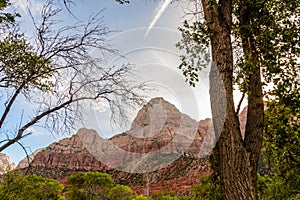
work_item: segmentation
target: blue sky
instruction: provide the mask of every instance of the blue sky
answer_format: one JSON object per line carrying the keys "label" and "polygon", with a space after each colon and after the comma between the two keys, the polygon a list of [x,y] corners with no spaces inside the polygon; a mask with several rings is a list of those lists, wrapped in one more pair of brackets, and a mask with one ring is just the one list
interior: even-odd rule
{"label": "blue sky", "polygon": [[[84,20],[88,19],[89,15],[101,11],[104,17],[104,24],[112,30],[116,30],[116,32],[110,35],[110,41],[113,47],[119,50],[126,57],[114,56],[110,58],[110,64],[116,64],[124,62],[128,62],[136,64],[139,74],[140,81],[149,81],[156,87],[156,91],[148,94],[149,98],[161,96],[175,105],[180,110],[197,120],[204,119],[210,116],[209,93],[208,82],[207,78],[209,69],[200,72],[201,82],[194,88],[189,87],[185,82],[180,70],[178,70],[180,51],[175,48],[175,44],[180,40],[180,34],[177,29],[181,24],[184,19],[183,9],[185,5],[176,3],[169,5],[163,13],[158,19],[153,28],[146,34],[150,24],[156,16],[162,2],[158,1],[143,0],[133,1],[129,4],[121,5],[112,0],[103,0],[93,1],[83,0],[77,2],[77,5],[72,8],[73,13],[80,19]],[[87,107],[87,113],[85,123],[74,128],[85,127],[95,129],[103,138],[108,138],[115,134],[126,130],[131,125],[129,124],[124,128],[116,127],[112,127],[109,121],[109,110],[104,108],[100,111]],[[67,136],[63,133],[52,135],[46,131],[36,129],[34,134],[22,140],[22,144],[28,148],[29,153],[39,148],[46,147],[51,143]],[[29,36],[33,32],[30,20],[26,13],[26,0],[15,0],[14,7],[22,14],[21,23]],[[17,145],[13,145],[4,151],[16,163],[25,156],[24,151]],[[30,0],[30,7],[35,16],[38,16],[41,5],[41,1],[35,0]],[[63,18],[66,24],[75,19],[66,12]],[[14,115],[21,115],[17,111],[19,107],[24,105],[18,104],[15,108]],[[10,128],[15,127],[14,122],[10,122]],[[138,110],[132,111],[132,119]],[[27,109],[30,110],[30,105],[26,105]]]}

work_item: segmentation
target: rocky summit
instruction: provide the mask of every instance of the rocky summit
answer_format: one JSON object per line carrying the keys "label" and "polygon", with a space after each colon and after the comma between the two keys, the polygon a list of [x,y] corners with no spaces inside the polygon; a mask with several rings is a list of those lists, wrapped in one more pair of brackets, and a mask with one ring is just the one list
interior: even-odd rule
{"label": "rocky summit", "polygon": [[172,190],[181,195],[187,193],[191,187],[197,183],[200,177],[211,173],[207,160],[207,156],[210,152],[215,141],[211,118],[199,122],[180,112],[175,106],[161,98],[154,98],[142,107],[133,121],[130,129],[124,133],[118,134],[109,139],[103,139],[96,131],[84,128],[82,128],[73,136],[54,143],[43,149],[39,150],[29,159],[30,163],[24,160],[19,163],[19,167],[28,170],[29,173],[34,173],[47,177],[57,179],[64,182],[69,175],[79,171],[99,171],[108,173],[112,176],[116,183],[124,184],[131,187],[138,193],[156,192],[162,190]]}
{"label": "rocky summit", "polygon": [[2,174],[14,169],[15,169],[15,165],[6,154],[0,153],[0,174]]}

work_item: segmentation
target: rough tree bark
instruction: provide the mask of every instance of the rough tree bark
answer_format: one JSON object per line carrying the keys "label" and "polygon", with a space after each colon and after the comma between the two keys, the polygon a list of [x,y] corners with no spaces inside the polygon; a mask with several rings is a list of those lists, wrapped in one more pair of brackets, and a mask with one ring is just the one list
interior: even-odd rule
{"label": "rough tree bark", "polygon": [[[251,57],[252,67],[252,73],[249,77],[248,110],[247,122],[245,136],[244,140],[242,136],[239,124],[238,115],[235,110],[233,96],[233,56],[231,36],[232,16],[232,0],[221,0],[217,2],[209,0],[202,0],[202,3],[205,19],[209,24],[209,28],[211,32],[212,60],[216,65],[222,79],[224,87],[226,103],[224,125],[218,141],[216,150],[218,151],[220,167],[220,173],[221,185],[224,199],[232,200],[239,199],[257,199],[256,180],[257,164],[261,146],[263,121],[263,107],[259,66],[255,66],[255,58]],[[243,38],[243,48],[245,55],[250,54],[253,50],[251,44],[251,37]],[[213,114],[225,108],[220,104],[212,104],[212,108]],[[215,96],[211,96],[211,99],[219,98],[217,93]],[[213,82],[218,80],[209,80]]]}
{"label": "rough tree bark", "polygon": [[250,160],[252,167],[253,165],[252,175],[255,179],[255,185],[256,183],[256,178],[258,162],[260,151],[262,146],[262,142],[264,119],[264,110],[263,97],[260,67],[258,57],[258,53],[256,48],[254,36],[252,35],[251,26],[251,21],[250,17],[253,10],[249,10],[249,6],[247,6],[247,0],[241,6],[241,10],[239,14],[239,20],[242,25],[241,30],[242,42],[242,46],[247,62],[247,67],[250,71],[248,79],[248,89],[247,87],[248,95],[248,106],[247,119],[244,142],[247,150],[250,154]]}

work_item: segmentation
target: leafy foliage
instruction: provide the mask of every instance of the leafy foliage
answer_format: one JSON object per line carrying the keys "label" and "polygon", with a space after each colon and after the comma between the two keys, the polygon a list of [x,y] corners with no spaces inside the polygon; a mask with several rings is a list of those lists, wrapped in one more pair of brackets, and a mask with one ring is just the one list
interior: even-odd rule
{"label": "leafy foliage", "polygon": [[[237,19],[233,21],[232,29],[235,64],[234,68],[235,74],[235,82],[240,86],[240,90],[245,90],[248,86],[249,75],[251,75],[252,68],[251,67],[254,63],[249,63],[249,58],[253,55],[248,55],[242,52],[242,46],[241,39],[251,35],[255,37],[254,45],[259,56],[259,64],[262,69],[265,82],[268,83],[272,82],[276,85],[285,85],[287,80],[283,81],[284,77],[297,77],[299,73],[299,60],[297,63],[297,56],[300,52],[299,44],[300,38],[299,22],[300,18],[299,0],[295,1],[290,0],[282,2],[275,0],[269,1],[267,0],[245,1],[233,1],[233,14]],[[179,29],[182,34],[182,40],[175,45],[181,50],[184,50],[179,67],[183,72],[183,74],[190,85],[194,86],[198,80],[197,75],[200,70],[209,63],[209,46],[210,42],[209,38],[212,34],[207,25],[211,22],[197,20],[195,21],[185,21]],[[247,24],[242,23],[239,18],[245,11],[250,12],[246,14],[251,19],[251,23]],[[214,5],[216,1],[208,1]],[[199,19],[203,19],[200,15]]]}
{"label": "leafy foliage", "polygon": [[300,107],[296,108],[292,105],[286,105],[279,102],[273,101],[268,104],[268,108],[265,113],[266,113],[265,139],[264,143],[266,148],[264,153],[268,164],[272,167],[277,169],[282,173],[293,170],[299,171],[300,165]]}
{"label": "leafy foliage", "polygon": [[291,198],[292,200],[295,196],[300,194],[300,119],[300,107],[299,109],[300,101],[299,99],[300,95],[300,80],[292,77],[282,79],[283,85],[279,84],[273,92],[276,96],[275,99],[270,99],[267,104],[267,110],[265,111],[265,115],[264,156],[267,163],[276,173],[269,181],[265,191],[262,194],[265,199],[286,199]]}
{"label": "leafy foliage", "polygon": [[[67,184],[65,188],[58,181],[35,175],[23,175],[17,171],[13,171],[3,175],[0,184],[0,200],[62,200],[66,199],[75,200],[101,200],[105,199],[110,200],[149,200],[149,198],[141,195],[134,195],[132,189],[123,185],[114,185],[112,178],[108,174],[97,172],[82,172],[72,175],[67,178]],[[62,195],[66,194],[66,198]]]}
{"label": "leafy foliage", "polygon": [[265,84],[272,82],[275,87],[281,87],[289,79],[291,80],[298,76],[299,70],[299,62],[297,62],[297,56],[300,52],[300,47],[296,44],[300,42],[299,32],[300,34],[299,23],[300,12],[299,7],[299,1],[284,1],[284,3],[276,0],[273,1],[261,0],[255,1],[244,1],[235,4],[233,13],[237,16],[244,15],[246,5],[249,8],[246,15],[251,19],[251,23],[243,24],[239,20],[235,22],[233,30],[234,39],[234,45],[236,53],[236,65],[235,70],[237,79],[237,83],[243,84],[248,87],[249,82],[247,82],[248,76],[251,75],[251,63],[248,63],[249,59],[252,55],[247,55],[241,52],[242,45],[241,47],[240,39],[245,38],[248,36],[255,36],[255,40],[251,41],[258,56],[258,64],[261,69]]}
{"label": "leafy foliage", "polygon": [[46,59],[42,56],[37,55],[34,51],[33,47],[26,40],[23,34],[13,33],[9,33],[4,39],[0,41],[0,75],[1,79],[0,83],[0,87],[13,88],[17,88],[23,85],[27,92],[29,87],[37,88],[43,91],[47,91],[54,87],[54,83],[50,79],[55,72],[55,70],[50,63],[50,59]]}
{"label": "leafy foliage", "polygon": [[114,186],[114,187],[110,189],[108,194],[110,199],[123,200],[128,200],[132,198],[133,194],[133,193],[132,189],[126,186],[122,185],[118,185]]}
{"label": "leafy foliage", "polygon": [[268,175],[262,176],[258,175],[258,190],[260,199],[264,200],[281,199],[294,200],[299,199],[300,192],[299,187],[300,181],[299,183],[299,178],[296,177],[292,172],[289,176],[282,177],[278,175],[274,175],[273,177],[266,176]]}
{"label": "leafy foliage", "polygon": [[111,177],[107,174],[98,172],[88,172],[86,173],[80,172],[73,175],[69,176],[67,180],[66,191],[66,195],[67,199],[74,200],[95,199],[103,199],[107,198],[109,190],[113,187],[113,181]]}
{"label": "leafy foliage", "polygon": [[181,62],[178,69],[181,69],[185,78],[186,82],[188,82],[191,86],[195,87],[195,83],[199,81],[198,75],[198,71],[206,67],[209,60],[209,40],[210,32],[206,23],[204,22],[200,22],[196,21],[191,24],[187,23],[189,22],[184,20],[183,27],[179,28],[182,34],[181,42],[177,43],[176,47],[181,50],[184,50],[186,54],[180,56]]}
{"label": "leafy foliage", "polygon": [[10,172],[12,173],[5,174],[0,184],[0,199],[5,200],[29,200],[27,199],[36,200],[60,200],[64,198],[61,195],[63,190],[63,186],[58,181],[41,177],[36,175],[30,175],[26,176],[15,172]]}
{"label": "leafy foliage", "polygon": [[162,191],[152,194],[154,200],[180,200],[180,198],[175,196],[174,192],[166,191]]}
{"label": "leafy foliage", "polygon": [[12,14],[12,13],[3,12],[7,7],[11,5],[12,4],[8,1],[10,0],[0,0],[0,24],[4,25],[2,24],[8,25],[12,23],[15,23],[15,19],[16,17],[20,17],[21,16],[17,13]]}
{"label": "leafy foliage", "polygon": [[217,200],[222,199],[221,188],[217,181],[213,180],[213,176],[205,176],[201,178],[200,177],[199,184],[195,186],[194,186],[192,190],[193,194],[192,200]]}
{"label": "leafy foliage", "polygon": [[139,195],[132,197],[131,200],[151,200],[149,198],[142,195]]}
{"label": "leafy foliage", "polygon": [[128,200],[133,198],[133,191],[128,186],[118,185],[114,186],[112,178],[108,174],[104,173],[96,172],[88,172],[84,173],[80,172],[73,175],[69,176],[67,180],[66,191],[66,199],[75,200],[88,200],[90,199],[95,200],[99,199],[120,200]]}

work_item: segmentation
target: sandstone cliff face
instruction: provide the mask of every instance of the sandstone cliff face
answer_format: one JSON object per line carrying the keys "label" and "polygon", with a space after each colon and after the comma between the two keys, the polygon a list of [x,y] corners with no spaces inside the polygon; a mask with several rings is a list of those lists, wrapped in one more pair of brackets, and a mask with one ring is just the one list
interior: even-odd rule
{"label": "sandstone cliff face", "polygon": [[43,147],[42,149],[38,149],[31,154],[26,157],[19,162],[17,166],[17,168],[21,169],[24,168],[28,167],[32,162],[36,154],[43,150]]}
{"label": "sandstone cliff face", "polygon": [[[77,171],[102,171],[111,174],[117,183],[126,184],[134,188],[137,193],[144,193],[147,180],[149,180],[150,192],[158,191],[162,189],[174,190],[184,192],[197,183],[199,178],[204,174],[209,174],[210,171],[207,160],[201,158],[206,156],[211,150],[214,139],[213,127],[210,119],[203,120],[198,122],[183,114],[173,105],[161,98],[154,98],[145,105],[138,113],[131,126],[130,130],[115,136],[107,140],[100,137],[96,131],[83,128],[70,138],[67,138],[53,144],[35,153],[34,157],[30,163],[29,172],[38,174],[52,178],[63,180],[69,175]],[[21,168],[29,166],[23,163],[18,164]],[[152,176],[145,181],[145,173]]]}
{"label": "sandstone cliff face", "polygon": [[0,174],[3,174],[14,169],[15,169],[15,165],[14,163],[10,161],[10,159],[6,154],[0,153]]}
{"label": "sandstone cliff face", "polygon": [[[101,170],[106,167],[92,155],[88,151],[85,147],[77,133],[70,138],[66,138],[52,144],[46,148],[43,149],[35,154],[34,158],[30,164],[31,166],[46,167],[60,168],[80,170]],[[79,132],[79,133],[83,131],[87,133],[92,130],[82,129]]]}
{"label": "sandstone cliff face", "polygon": [[[162,98],[154,98],[143,107],[138,113],[131,126],[131,129],[122,134],[113,137],[109,140],[116,148],[124,150],[125,154],[119,154],[125,162],[124,165],[133,162],[136,167],[138,161],[142,161],[152,156],[172,154],[178,155],[178,157],[183,156],[187,156],[197,158],[207,156],[202,154],[206,151],[201,151],[202,144],[205,139],[208,145],[208,141],[205,137],[208,129],[213,127],[209,123],[209,121],[199,124],[198,122],[186,115],[181,113],[175,106],[166,101]],[[129,168],[133,169],[133,165]]]}
{"label": "sandstone cliff face", "polygon": [[[132,124],[131,129],[108,140],[103,139],[94,130],[90,130],[83,128],[70,138],[64,139],[34,153],[34,158],[31,162],[31,166],[44,166],[63,167],[79,169],[101,169],[103,166],[97,160],[109,167],[113,168],[124,167],[132,162],[136,165],[136,160],[141,160],[150,159],[154,156],[161,156],[170,154],[179,156],[187,156],[197,158],[206,156],[211,149],[207,147],[207,151],[201,151],[202,144],[208,146],[213,144],[213,139],[212,123],[210,119],[203,120],[198,122],[183,114],[173,105],[161,98],[154,98],[145,105],[138,113]],[[27,166],[27,158],[19,163],[21,169]]]}

